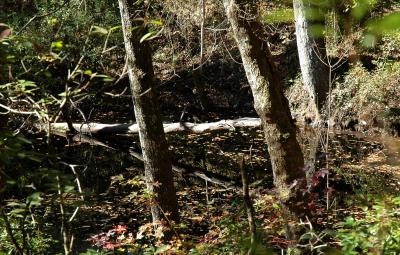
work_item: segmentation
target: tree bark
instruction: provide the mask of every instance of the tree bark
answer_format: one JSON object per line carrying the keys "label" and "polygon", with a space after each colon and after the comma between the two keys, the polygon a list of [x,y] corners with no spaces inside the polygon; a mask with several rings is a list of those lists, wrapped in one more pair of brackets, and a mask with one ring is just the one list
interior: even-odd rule
{"label": "tree bark", "polygon": [[[140,40],[146,33],[146,25],[144,22],[144,11],[143,1],[135,1],[119,0],[119,5],[122,23],[126,53],[128,61],[128,73],[131,87],[136,119],[138,125],[140,142],[143,155],[147,188],[149,192],[153,197],[153,202],[151,205],[151,210],[153,222],[157,223],[161,220],[174,221],[178,221],[179,218],[177,200],[173,180],[170,157],[159,110],[158,97],[154,80],[154,75],[151,52],[147,41],[140,42]],[[135,17],[130,15],[135,14]]]}
{"label": "tree bark", "polygon": [[[310,8],[314,8],[318,10],[318,6],[312,6],[309,0],[294,0],[293,4],[295,20],[296,34],[298,53],[303,83],[314,103],[318,116],[322,111],[329,92],[329,68],[327,64],[327,58],[324,38],[318,38],[312,35],[312,31],[311,30],[313,25],[319,24],[310,20],[307,16],[307,12]],[[324,16],[321,12],[321,19],[323,20]]]}
{"label": "tree bark", "polygon": [[[298,142],[296,138],[296,132],[295,125],[291,117],[288,102],[283,93],[283,88],[276,68],[271,58],[271,54],[266,43],[261,40],[257,35],[261,31],[261,24],[256,20],[255,11],[247,8],[256,8],[255,1],[235,0],[224,0],[224,6],[236,40],[241,56],[246,75],[252,91],[254,99],[254,106],[261,120],[271,160],[274,179],[274,183],[284,204],[288,205],[292,210],[296,210],[293,202],[299,199],[299,192],[295,192],[296,187],[305,187],[304,159]],[[254,16],[248,17],[243,16],[250,13]]]}

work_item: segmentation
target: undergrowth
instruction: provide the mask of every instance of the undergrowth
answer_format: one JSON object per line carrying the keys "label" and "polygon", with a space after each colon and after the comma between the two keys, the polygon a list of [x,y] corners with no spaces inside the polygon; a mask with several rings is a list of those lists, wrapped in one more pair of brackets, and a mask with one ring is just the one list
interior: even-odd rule
{"label": "undergrowth", "polygon": [[332,98],[333,116],[340,124],[350,120],[354,120],[359,122],[358,129],[361,130],[368,128],[375,127],[383,128],[387,130],[391,129],[395,123],[400,123],[400,114],[395,114],[398,112],[399,106],[397,101],[400,96],[400,91],[398,88],[400,77],[400,61],[394,62],[388,61],[384,62],[376,62],[377,68],[372,71],[368,71],[360,62],[353,65],[344,77],[343,82],[337,82],[336,87],[332,94]]}

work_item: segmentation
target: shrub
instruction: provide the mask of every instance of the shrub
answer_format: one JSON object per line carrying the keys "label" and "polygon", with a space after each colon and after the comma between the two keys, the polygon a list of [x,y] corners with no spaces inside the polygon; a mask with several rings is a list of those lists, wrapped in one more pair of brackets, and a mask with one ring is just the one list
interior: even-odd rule
{"label": "shrub", "polygon": [[374,204],[371,208],[364,208],[364,215],[361,217],[351,216],[346,218],[345,222],[341,223],[337,236],[341,244],[343,254],[351,255],[362,254],[400,254],[400,197],[383,199]]}
{"label": "shrub", "polygon": [[351,120],[357,120],[366,127],[378,126],[382,128],[389,128],[392,122],[397,120],[384,118],[384,114],[390,109],[399,107],[397,100],[400,96],[400,92],[398,89],[398,83],[400,79],[400,62],[391,62],[376,62],[377,68],[370,72],[359,63],[355,64],[344,77],[343,82],[337,83],[336,87],[332,95],[333,117],[341,123]]}

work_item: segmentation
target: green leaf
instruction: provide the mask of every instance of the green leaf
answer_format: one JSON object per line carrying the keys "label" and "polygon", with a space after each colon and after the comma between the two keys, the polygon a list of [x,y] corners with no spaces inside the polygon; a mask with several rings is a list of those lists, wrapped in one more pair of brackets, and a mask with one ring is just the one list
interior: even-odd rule
{"label": "green leaf", "polygon": [[20,208],[15,208],[17,209],[13,209],[10,213],[10,215],[14,215],[12,216],[17,217],[22,218],[24,213],[25,213],[26,209]]}
{"label": "green leaf", "polygon": [[60,51],[62,49],[63,45],[63,41],[55,41],[57,42],[52,42],[51,45],[51,49],[53,50]]}
{"label": "green leaf", "polygon": [[93,77],[98,78],[102,78],[104,82],[112,82],[113,80],[110,76],[102,74],[97,74]]}
{"label": "green leaf", "polygon": [[8,180],[5,182],[9,185],[14,185],[18,183],[14,180]]}
{"label": "green leaf", "polygon": [[64,188],[64,192],[68,193],[69,192],[73,191],[75,187],[70,185],[66,185]]}
{"label": "green leaf", "polygon": [[140,43],[144,42],[145,40],[149,40],[154,39],[156,34],[158,34],[154,31],[151,31],[149,32],[143,36],[142,37],[140,40]]}
{"label": "green leaf", "polygon": [[21,136],[17,136],[16,139],[19,141],[23,143],[29,144],[33,143],[31,141]]}
{"label": "green leaf", "polygon": [[393,198],[392,202],[396,205],[400,206],[400,197],[395,197],[397,198]]}
{"label": "green leaf", "polygon": [[285,9],[280,9],[274,10],[270,12],[266,15],[264,17],[264,22],[268,24],[281,23],[285,23],[292,22],[294,19],[294,14],[293,9],[289,8]]}
{"label": "green leaf", "polygon": [[83,72],[86,76],[87,75],[91,76],[93,73],[91,70],[86,70]]}
{"label": "green leaf", "polygon": [[367,27],[369,31],[375,34],[379,34],[380,35],[389,33],[394,32],[399,32],[400,26],[400,12],[394,12],[382,18],[373,20],[369,22],[368,21]]}
{"label": "green leaf", "polygon": [[356,224],[356,222],[354,218],[352,217],[347,217],[345,220],[345,225],[351,227],[355,226]]}
{"label": "green leaf", "polygon": [[355,3],[351,11],[351,13],[354,18],[359,20],[363,18],[369,11],[373,9],[377,2],[377,0],[357,0],[359,1],[355,1]]}
{"label": "green leaf", "polygon": [[56,25],[58,23],[58,19],[55,17],[53,17],[49,19],[48,22],[49,25],[52,26]]}
{"label": "green leaf", "polygon": [[61,92],[63,93],[59,93],[58,96],[62,97],[66,97],[66,92]]}
{"label": "green leaf", "polygon": [[112,32],[116,30],[121,29],[122,26],[118,25],[120,26],[115,26],[109,29],[110,32]]}
{"label": "green leaf", "polygon": [[95,78],[108,78],[109,76],[102,74],[97,74],[96,73]]}
{"label": "green leaf", "polygon": [[19,152],[21,153],[17,153],[17,156],[21,158],[26,158],[27,156],[27,154],[23,152]]}
{"label": "green leaf", "polygon": [[107,35],[109,32],[108,30],[102,27],[96,26],[92,26],[92,33],[99,34]]}
{"label": "green leaf", "polygon": [[163,21],[161,20],[151,20],[147,23],[149,23],[154,25],[163,26]]}
{"label": "green leaf", "polygon": [[8,202],[7,205],[9,207],[25,207],[26,205],[24,203],[18,202]]}
{"label": "green leaf", "polygon": [[40,205],[41,203],[41,199],[42,201],[41,194],[43,193],[39,192],[35,192],[33,193],[27,197],[27,201],[31,206],[36,205]]}

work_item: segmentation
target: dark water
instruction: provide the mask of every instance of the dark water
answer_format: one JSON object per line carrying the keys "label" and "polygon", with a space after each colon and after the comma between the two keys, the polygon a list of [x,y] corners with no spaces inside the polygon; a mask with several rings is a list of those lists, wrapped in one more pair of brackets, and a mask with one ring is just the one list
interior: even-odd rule
{"label": "dark water", "polygon": [[[175,165],[203,170],[218,174],[234,181],[239,180],[239,154],[245,155],[246,165],[253,181],[260,178],[265,178],[264,184],[266,188],[272,188],[272,173],[266,145],[261,130],[245,130],[216,132],[203,134],[167,134],[167,139],[170,145],[171,156]],[[113,136],[97,138],[92,140],[88,137],[68,143],[64,137],[54,136],[54,151],[61,159],[69,164],[78,165],[81,170],[83,185],[92,191],[99,193],[107,191],[111,177],[133,170],[140,175],[143,167],[142,162],[131,156],[129,150],[140,152],[140,147],[138,136]],[[328,159],[328,167],[339,167],[343,164],[361,162],[372,167],[379,165],[388,165],[395,168],[400,165],[400,138],[381,135],[377,136],[367,136],[361,133],[354,132],[330,131],[327,148],[326,143],[327,138],[324,130],[320,131],[302,129],[299,136],[307,162],[315,162],[316,168],[325,167]],[[374,161],[364,160],[374,154],[380,156]],[[200,180],[190,180],[196,182]]]}
{"label": "dark water", "polygon": [[[144,220],[149,220],[150,214],[143,214],[145,208],[138,210],[141,205],[125,198],[132,190],[113,185],[121,178],[126,179],[143,176],[143,163],[129,154],[130,149],[140,152],[138,136],[112,136],[93,139],[89,137],[70,139],[60,136],[53,136],[51,148],[47,145],[45,136],[29,135],[30,139],[35,141],[30,148],[41,154],[43,158],[52,158],[44,163],[31,165],[32,169],[43,166],[56,168],[73,177],[69,168],[57,161],[76,166],[83,190],[87,194],[85,205],[80,209],[76,222],[71,223],[75,230],[77,241],[76,245],[82,250],[90,247],[86,239],[95,232],[104,231],[117,224],[127,224],[133,229],[137,229]],[[240,178],[239,159],[241,154],[245,155],[246,165],[252,181],[262,180],[262,187],[269,189],[273,187],[271,166],[269,162],[267,150],[261,130],[245,130],[217,132],[202,134],[168,134],[167,138],[170,145],[171,154],[174,164],[184,167],[193,167],[220,175],[237,182]],[[300,140],[308,162],[316,165],[314,171],[327,166],[333,170],[339,168],[347,171],[345,166],[351,165],[364,164],[366,169],[379,169],[383,166],[390,168],[390,175],[384,175],[383,178],[390,178],[395,182],[400,180],[400,139],[387,136],[366,136],[360,133],[335,131],[329,134],[328,145],[326,151],[326,133],[302,129]],[[176,181],[177,191],[190,193],[193,188],[206,186],[204,180],[191,177],[177,176]],[[229,203],[223,192],[219,192],[217,197],[221,203]],[[356,179],[354,185],[371,185],[364,180]],[[179,197],[181,206],[186,204],[184,195]],[[377,160],[371,161],[367,159],[375,155]],[[57,218],[51,217],[48,219],[57,222]],[[371,179],[368,172],[365,179]],[[221,187],[212,186],[217,189]],[[68,208],[73,211],[73,207]],[[50,166],[51,162],[55,165]]]}

